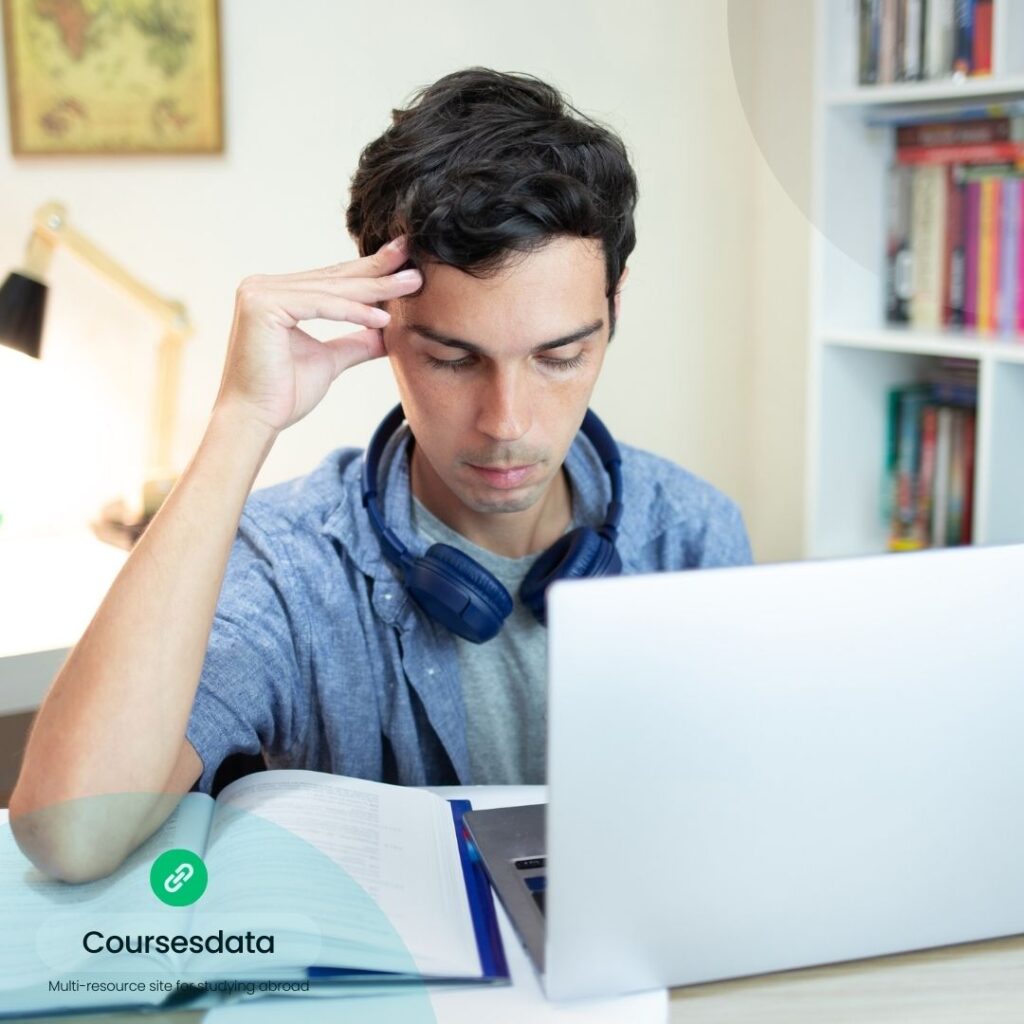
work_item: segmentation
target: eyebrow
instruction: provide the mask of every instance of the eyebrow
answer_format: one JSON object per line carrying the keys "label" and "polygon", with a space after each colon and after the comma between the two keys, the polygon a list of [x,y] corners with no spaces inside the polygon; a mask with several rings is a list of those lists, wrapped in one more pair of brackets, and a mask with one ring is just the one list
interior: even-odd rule
{"label": "eyebrow", "polygon": [[[439,344],[449,347],[461,349],[474,354],[487,355],[486,350],[477,344],[443,334],[425,325],[417,323],[409,323],[407,329]],[[539,344],[531,350],[532,354],[568,345],[588,337],[604,327],[604,319],[599,319],[588,325],[584,326],[565,336]]]}

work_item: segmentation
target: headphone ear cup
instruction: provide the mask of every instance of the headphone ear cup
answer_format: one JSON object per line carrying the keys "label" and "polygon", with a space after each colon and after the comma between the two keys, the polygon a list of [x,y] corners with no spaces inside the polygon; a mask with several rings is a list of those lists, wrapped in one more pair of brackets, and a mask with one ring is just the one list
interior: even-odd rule
{"label": "headphone ear cup", "polygon": [[513,599],[500,581],[465,553],[451,546],[439,543],[433,545],[406,570],[404,582],[409,596],[431,617],[456,634],[474,643],[482,643],[494,637],[513,610]]}
{"label": "headphone ear cup", "polygon": [[531,567],[520,588],[519,596],[541,624],[546,625],[545,591],[555,580],[618,575],[623,567],[616,546],[588,525],[574,529],[562,537],[542,554]]}

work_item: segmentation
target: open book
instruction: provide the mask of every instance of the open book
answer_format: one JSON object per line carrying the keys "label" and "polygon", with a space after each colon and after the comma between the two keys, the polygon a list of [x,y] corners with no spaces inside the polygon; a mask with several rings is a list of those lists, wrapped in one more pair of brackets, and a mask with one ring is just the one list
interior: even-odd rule
{"label": "open book", "polygon": [[[488,884],[480,866],[469,855],[460,821],[468,801],[447,801],[427,791],[302,770],[271,770],[242,778],[223,789],[216,800],[204,794],[186,793],[170,818],[109,877],[77,886],[52,880],[38,872],[17,848],[8,824],[0,824],[0,891],[5,921],[0,938],[0,1016],[103,1007],[209,1005],[265,994],[331,994],[399,983],[508,981],[508,974]],[[150,870],[156,858],[169,849],[188,849],[200,855],[209,874],[206,892],[191,906],[165,906],[151,888]]]}

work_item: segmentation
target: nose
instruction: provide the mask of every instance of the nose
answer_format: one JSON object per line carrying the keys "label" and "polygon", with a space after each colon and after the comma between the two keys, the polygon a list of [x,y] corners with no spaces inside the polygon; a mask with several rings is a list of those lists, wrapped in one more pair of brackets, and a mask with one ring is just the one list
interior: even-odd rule
{"label": "nose", "polygon": [[514,366],[503,368],[497,365],[487,377],[478,399],[477,429],[492,439],[507,442],[517,440],[529,432],[532,423],[531,401],[528,381],[520,369]]}

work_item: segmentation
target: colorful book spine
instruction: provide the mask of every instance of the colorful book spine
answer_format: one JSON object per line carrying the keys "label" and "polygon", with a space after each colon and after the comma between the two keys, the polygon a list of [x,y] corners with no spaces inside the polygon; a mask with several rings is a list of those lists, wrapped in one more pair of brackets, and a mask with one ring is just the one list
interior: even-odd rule
{"label": "colorful book spine", "polygon": [[1003,185],[1006,178],[1000,176],[992,177],[992,218],[990,226],[991,272],[989,284],[989,331],[994,333],[998,326],[999,292],[1001,277],[1001,266],[1003,258],[1003,240],[1001,236],[1003,197]]}
{"label": "colorful book spine", "polygon": [[962,75],[969,75],[972,69],[973,47],[974,0],[955,0],[954,9],[954,21],[955,25],[954,40],[954,54],[953,69],[955,74]]}
{"label": "colorful book spine", "polygon": [[902,128],[910,126],[927,126],[935,123],[940,119],[952,118],[960,122],[985,121],[1004,116],[1018,118],[1024,113],[1024,100],[1016,96],[987,102],[971,104],[961,99],[928,103],[927,112],[908,104],[894,104],[865,110],[865,125],[869,127],[889,127],[896,125]]}
{"label": "colorful book spine", "polygon": [[928,362],[921,381],[892,388],[888,392],[886,506],[890,551],[910,551],[931,545],[940,547],[971,542],[973,509],[974,461],[978,363],[972,359],[937,358]]}
{"label": "colorful book spine", "polygon": [[885,461],[881,508],[882,521],[892,526],[895,520],[899,443],[899,410],[903,387],[889,388],[887,399],[886,442]]}
{"label": "colorful book spine", "polygon": [[965,412],[964,435],[964,466],[965,486],[963,504],[963,516],[960,543],[965,544],[972,543],[973,533],[974,483],[976,420],[976,413],[972,408]]}
{"label": "colorful book spine", "polygon": [[1021,178],[1007,178],[1002,181],[1002,214],[1000,227],[1001,255],[999,270],[998,310],[997,325],[1000,334],[1010,334],[1016,330],[1016,285],[1018,273],[1018,243],[1020,227]]}
{"label": "colorful book spine", "polygon": [[965,263],[965,201],[966,187],[963,177],[963,166],[958,164],[950,164],[947,182],[947,222],[945,243],[947,258],[944,286],[944,298],[943,323],[950,326],[962,326],[964,321]]}
{"label": "colorful book spine", "polygon": [[1018,183],[1018,188],[1022,190],[1021,203],[1022,213],[1017,237],[1018,261],[1017,292],[1017,330],[1024,339],[1024,180]]}
{"label": "colorful book spine", "polygon": [[972,48],[972,74],[976,76],[990,76],[992,72],[992,37],[993,15],[993,0],[975,0]]}
{"label": "colorful book spine", "polygon": [[916,168],[914,174],[911,234],[913,249],[914,283],[911,304],[911,323],[915,328],[936,329],[942,325],[942,298],[944,258],[943,227],[945,223],[945,208],[948,172],[944,166],[927,165]]}
{"label": "colorful book spine", "polygon": [[[944,78],[948,76],[992,75],[994,0],[846,0],[856,13],[854,29],[856,36],[856,78],[861,85],[886,84]],[[1018,0],[1000,0],[1012,4]]]}
{"label": "colorful book spine", "polygon": [[924,0],[906,0],[903,58],[903,76],[905,81],[920,81],[923,77],[923,34],[925,18]]}
{"label": "colorful book spine", "polygon": [[964,475],[963,444],[963,435],[964,409],[952,409],[950,417],[950,454],[948,507],[946,518],[946,529],[945,546],[951,546],[959,543],[962,527],[965,480]]}
{"label": "colorful book spine", "polygon": [[913,270],[911,240],[911,218],[913,169],[907,166],[893,165],[888,173],[886,264],[886,320],[892,323],[907,323],[910,318],[910,302],[913,292]]}
{"label": "colorful book spine", "polygon": [[1011,164],[1024,160],[1024,118],[1019,115],[1007,116],[899,125],[896,129],[896,159],[898,163],[918,164],[922,163]]}
{"label": "colorful book spine", "polygon": [[896,13],[894,47],[895,54],[894,65],[894,81],[901,82],[905,80],[906,19],[907,0],[896,0]]}
{"label": "colorful book spine", "polygon": [[929,79],[936,79],[950,75],[952,71],[953,48],[954,6],[953,0],[929,0],[926,13],[925,76]]}
{"label": "colorful book spine", "polygon": [[903,164],[946,164],[956,162],[967,164],[992,164],[996,163],[1024,161],[1024,143],[1015,141],[943,146],[928,146],[902,147],[896,150],[896,160]]}
{"label": "colorful book spine", "polygon": [[961,145],[986,144],[1020,140],[1024,129],[1024,119],[1019,116],[1004,116],[965,120],[961,119],[912,124],[900,124],[896,130],[896,144],[898,148],[911,147],[947,147]]}
{"label": "colorful book spine", "polygon": [[977,324],[978,239],[978,230],[980,206],[980,180],[968,180],[966,184],[966,219],[965,236],[966,248],[965,271],[964,312],[964,325],[968,328],[975,328]]}
{"label": "colorful book spine", "polygon": [[990,332],[994,325],[994,302],[998,263],[997,238],[999,191],[999,180],[994,177],[985,177],[981,182],[979,217],[977,304],[977,329],[982,332]]}
{"label": "colorful book spine", "polygon": [[943,406],[938,408],[934,484],[932,496],[932,516],[931,529],[932,547],[944,547],[947,534],[950,465],[951,439],[951,408]]}
{"label": "colorful book spine", "polygon": [[918,384],[901,389],[899,398],[898,445],[896,472],[895,505],[890,537],[890,550],[915,550],[924,546],[923,538],[915,532],[917,502],[916,488],[921,432],[920,425],[921,413],[927,399],[928,389],[926,385]]}
{"label": "colorful book spine", "polygon": [[934,486],[937,430],[937,406],[929,405],[922,410],[921,427],[921,446],[918,487],[917,525],[916,532],[926,546],[931,544],[932,495]]}
{"label": "colorful book spine", "polygon": [[878,77],[878,50],[880,38],[881,12],[881,0],[861,0],[859,28],[859,83],[863,85],[876,84]]}
{"label": "colorful book spine", "polygon": [[881,0],[881,18],[878,83],[883,84],[889,84],[896,81],[896,46],[897,6],[898,0]]}

